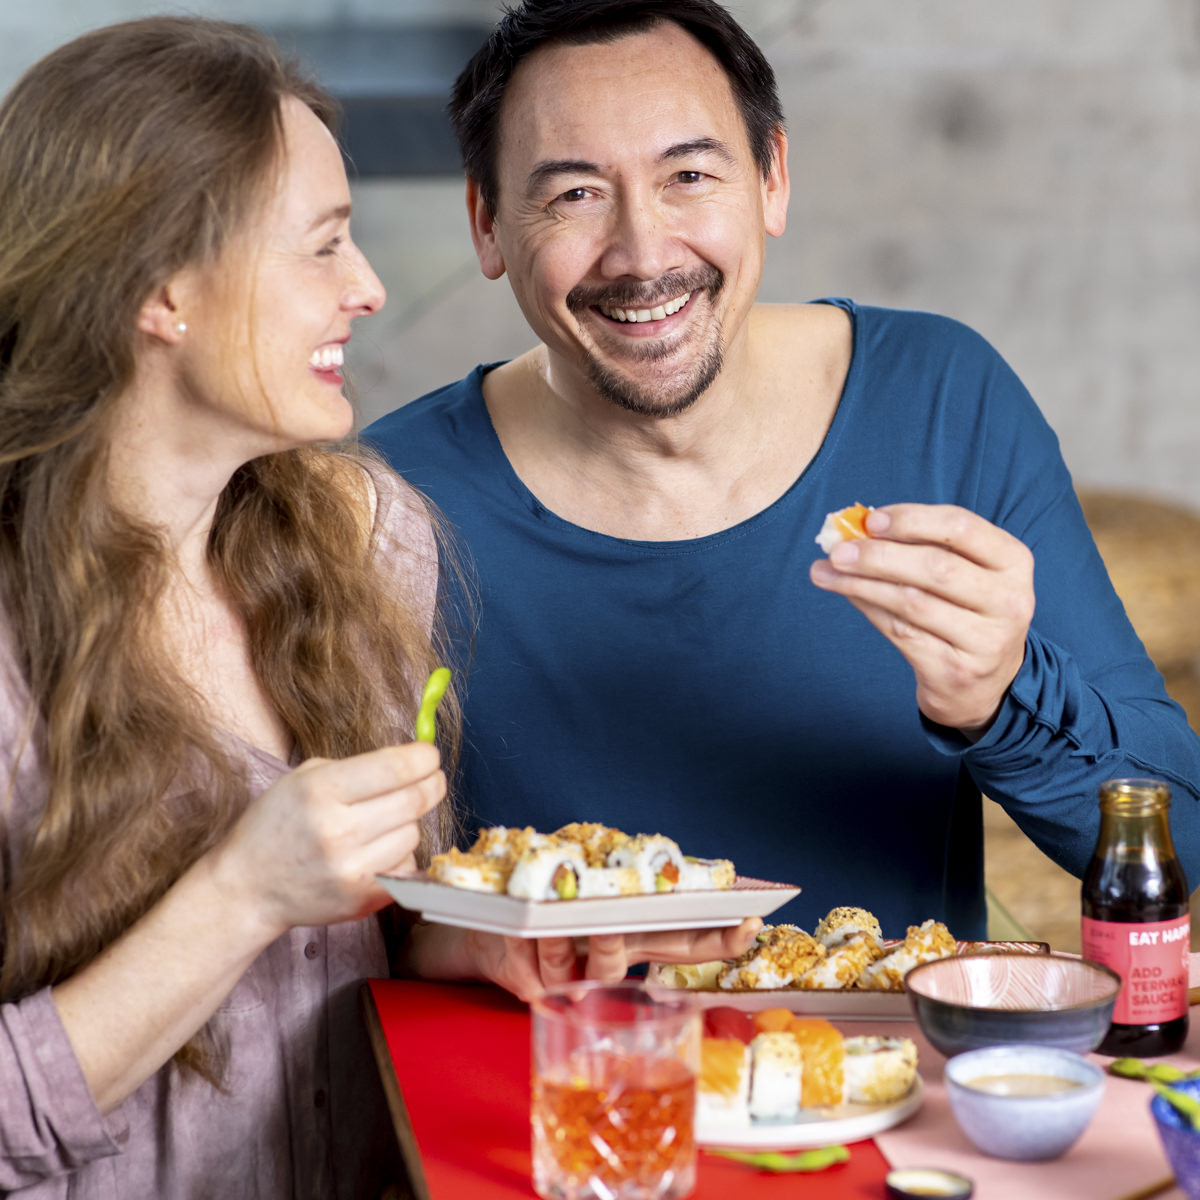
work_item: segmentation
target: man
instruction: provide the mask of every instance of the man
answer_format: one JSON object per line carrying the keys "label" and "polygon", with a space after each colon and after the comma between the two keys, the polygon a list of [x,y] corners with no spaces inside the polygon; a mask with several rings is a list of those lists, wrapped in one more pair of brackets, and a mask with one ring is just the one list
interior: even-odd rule
{"label": "man", "polygon": [[[963,939],[986,936],[980,792],[1002,803],[1043,851],[1079,875],[1095,842],[1097,786],[1114,775],[1155,775],[1173,784],[1175,837],[1191,879],[1200,867],[1200,746],[1129,626],[1086,528],[1055,439],[1017,378],[978,336],[945,318],[860,307],[843,300],[788,306],[755,305],[767,236],[783,233],[789,192],[784,126],[770,67],[746,34],[712,0],[530,0],[506,17],[457,82],[451,109],[466,164],[470,229],[484,275],[507,278],[540,344],[514,361],[485,368],[380,420],[368,432],[397,468],[438,503],[461,535],[478,579],[478,629],[467,674],[464,791],[475,821],[551,828],[578,818],[672,835],[688,853],[731,857],[742,874],[800,883],[803,894],[777,916],[810,928],[834,904],[871,908],[891,936],[932,915]],[[813,543],[826,513],[859,500],[874,506],[867,539],[840,544],[825,558]]]}

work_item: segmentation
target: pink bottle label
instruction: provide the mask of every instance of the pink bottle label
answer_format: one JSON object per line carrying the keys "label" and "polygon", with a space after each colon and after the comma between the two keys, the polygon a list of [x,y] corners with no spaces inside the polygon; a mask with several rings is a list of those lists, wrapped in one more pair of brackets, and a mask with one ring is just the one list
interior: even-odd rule
{"label": "pink bottle label", "polygon": [[1082,954],[1084,958],[1106,965],[1118,972],[1123,981],[1112,1018],[1114,1024],[1133,1025],[1160,1024],[1184,1016],[1188,1007],[1190,917],[1186,914],[1167,921],[1136,923],[1102,921],[1083,916],[1082,921]]}

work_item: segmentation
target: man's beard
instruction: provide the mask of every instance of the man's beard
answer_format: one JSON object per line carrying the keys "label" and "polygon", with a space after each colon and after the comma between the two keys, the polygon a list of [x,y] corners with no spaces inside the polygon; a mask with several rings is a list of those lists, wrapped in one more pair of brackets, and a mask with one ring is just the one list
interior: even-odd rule
{"label": "man's beard", "polygon": [[[636,414],[664,418],[677,415],[689,409],[720,374],[724,358],[718,330],[712,344],[706,346],[687,377],[676,378],[670,388],[673,397],[664,401],[663,392],[669,390],[661,383],[646,388],[589,355],[587,365],[589,380],[601,395],[615,405]],[[670,273],[648,284],[614,285],[602,288],[575,288],[568,294],[566,304],[575,314],[597,306],[632,308],[643,308],[686,293],[705,293],[711,301],[724,285],[723,274],[716,267],[708,266],[695,271]],[[639,362],[652,364],[671,355],[676,348],[652,344],[640,348],[635,345],[629,355],[635,369]]]}

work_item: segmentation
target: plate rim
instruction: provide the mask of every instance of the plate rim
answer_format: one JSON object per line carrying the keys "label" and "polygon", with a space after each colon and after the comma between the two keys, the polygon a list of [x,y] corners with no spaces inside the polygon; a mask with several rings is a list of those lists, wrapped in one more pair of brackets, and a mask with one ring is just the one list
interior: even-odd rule
{"label": "plate rim", "polygon": [[841,1117],[821,1118],[789,1124],[749,1126],[741,1129],[729,1129],[696,1119],[695,1132],[697,1145],[707,1149],[766,1150],[810,1149],[847,1142],[859,1141],[899,1125],[917,1112],[924,1100],[924,1082],[918,1073],[909,1091],[902,1098],[876,1106],[859,1105],[870,1110]]}

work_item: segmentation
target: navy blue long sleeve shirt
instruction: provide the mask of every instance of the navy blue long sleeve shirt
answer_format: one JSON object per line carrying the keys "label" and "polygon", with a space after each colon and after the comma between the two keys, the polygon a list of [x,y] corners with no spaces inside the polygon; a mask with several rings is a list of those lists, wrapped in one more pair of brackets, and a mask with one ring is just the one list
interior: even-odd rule
{"label": "navy blue long sleeve shirt", "polygon": [[[1189,881],[1200,881],[1200,744],[1132,630],[1088,531],[1054,435],[1013,371],[981,337],[954,321],[926,314],[861,307],[839,299],[853,321],[853,355],[837,411],[823,444],[784,496],[748,520],[712,536],[662,543],[615,538],[574,526],[546,509],[511,470],[488,416],[480,387],[486,366],[371,425],[366,437],[446,514],[477,577],[477,629],[458,666],[466,685],[466,745],[461,782],[472,824],[529,824],[546,831],[574,819],[673,836],[687,853],[732,858],[741,874],[800,884],[802,895],[775,916],[809,928],[835,904],[861,905],[875,911],[889,937],[930,916],[944,920],[960,939],[986,936],[981,793],[1004,805],[1037,846],[1069,871],[1081,875],[1095,843],[1099,784],[1130,774],[1165,779],[1173,787],[1172,828]],[[854,502],[960,504],[1015,535],[1035,554],[1036,609],[1022,666],[992,727],[975,745],[924,720],[916,706],[914,676],[898,651],[843,598],[822,592],[807,577],[824,514]]]}

